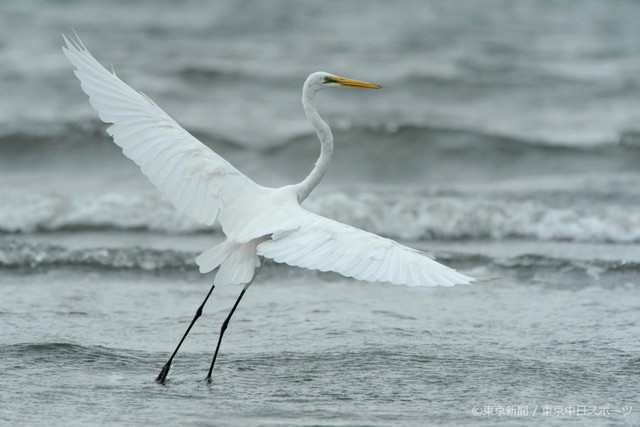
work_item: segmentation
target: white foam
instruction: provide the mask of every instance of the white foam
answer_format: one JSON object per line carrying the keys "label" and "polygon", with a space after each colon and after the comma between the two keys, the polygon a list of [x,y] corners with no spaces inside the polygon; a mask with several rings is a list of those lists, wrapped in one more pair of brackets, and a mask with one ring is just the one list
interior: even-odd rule
{"label": "white foam", "polygon": [[38,230],[50,231],[63,229],[86,228],[143,229],[166,232],[191,232],[206,228],[178,211],[165,199],[155,192],[137,194],[115,193],[86,193],[72,196],[52,193],[31,193],[3,190],[0,194],[0,230],[7,232],[32,232]]}
{"label": "white foam", "polygon": [[408,240],[485,238],[498,239],[514,237],[544,240],[635,242],[640,240],[640,213],[635,206],[616,205],[588,206],[578,205],[564,208],[554,207],[537,200],[507,200],[480,198],[472,198],[465,196],[441,196],[399,195],[368,193],[349,195],[342,193],[333,193],[311,200],[307,205],[309,209],[336,219],[386,236]]}
{"label": "white foam", "polygon": [[[320,214],[357,227],[392,238],[413,241],[436,239],[446,240],[523,238],[549,241],[558,240],[585,242],[614,242],[627,243],[640,241],[640,212],[635,205],[604,203],[599,205],[583,202],[564,207],[554,207],[540,200],[502,199],[490,196],[472,197],[466,194],[441,196],[435,195],[360,192],[356,194],[333,192],[315,196],[305,203],[305,207]],[[142,229],[167,233],[194,233],[212,229],[198,223],[178,211],[165,199],[154,191],[138,193],[85,193],[73,196],[57,194],[31,193],[3,190],[0,193],[0,231],[27,233],[40,230],[52,231],[70,229]]]}

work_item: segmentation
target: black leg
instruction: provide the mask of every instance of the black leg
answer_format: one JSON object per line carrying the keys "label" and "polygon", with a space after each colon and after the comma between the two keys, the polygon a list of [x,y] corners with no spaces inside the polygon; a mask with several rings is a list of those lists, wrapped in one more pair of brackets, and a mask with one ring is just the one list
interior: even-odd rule
{"label": "black leg", "polygon": [[214,355],[209,369],[208,374],[205,380],[208,384],[212,382],[211,378],[213,369],[217,358],[221,343],[224,333],[228,326],[228,324],[238,305],[244,294],[251,284],[252,284],[253,280],[244,286],[241,292],[232,309],[227,317],[223,323],[221,328],[219,337]]}
{"label": "black leg", "polygon": [[216,285],[212,285],[211,289],[209,291],[204,300],[197,310],[194,317],[173,353],[167,362],[162,369],[155,381],[160,384],[164,384],[165,381],[170,369],[173,360],[182,344],[192,328],[198,318],[202,315],[202,311],[206,303],[214,289]]}

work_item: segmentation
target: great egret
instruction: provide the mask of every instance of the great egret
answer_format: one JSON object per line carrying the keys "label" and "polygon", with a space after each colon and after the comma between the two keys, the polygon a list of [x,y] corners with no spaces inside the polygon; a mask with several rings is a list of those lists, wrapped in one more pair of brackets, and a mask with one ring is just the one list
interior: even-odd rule
{"label": "great egret", "polygon": [[321,144],[320,155],[310,174],[299,183],[278,188],[269,188],[258,185],[186,131],[147,96],[133,89],[101,65],[86,48],[78,37],[74,40],[63,36],[66,45],[62,51],[75,67],[75,74],[102,121],[112,124],[107,130],[124,154],[138,165],[151,182],[171,200],[176,207],[199,222],[210,225],[218,219],[227,238],[224,242],[204,252],[195,259],[201,272],[206,273],[218,268],[214,283],[175,350],[157,378],[157,382],[164,383],[174,357],[202,310],[216,285],[244,284],[242,291],[222,326],[214,356],[206,379],[210,381],[222,337],[232,315],[245,292],[252,282],[261,257],[269,258],[277,262],[322,271],[331,271],[360,280],[419,286],[469,284],[473,279],[437,262],[429,255],[376,235],[306,211],[300,205],[318,184],[328,169],[333,149],[333,137],[329,126],[322,120],[313,103],[313,96],[322,89],[340,87],[381,88],[375,84],[337,76],[324,72],[313,72],[305,81],[302,93],[302,102],[307,118],[315,129]]}

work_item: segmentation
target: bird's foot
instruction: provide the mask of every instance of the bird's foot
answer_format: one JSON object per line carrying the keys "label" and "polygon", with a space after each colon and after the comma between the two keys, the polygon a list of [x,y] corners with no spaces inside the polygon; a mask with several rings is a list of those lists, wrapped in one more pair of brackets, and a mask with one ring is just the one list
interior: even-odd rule
{"label": "bird's foot", "polygon": [[155,380],[155,382],[159,384],[164,385],[167,376],[169,372],[171,366],[171,362],[167,362],[162,369],[160,373]]}

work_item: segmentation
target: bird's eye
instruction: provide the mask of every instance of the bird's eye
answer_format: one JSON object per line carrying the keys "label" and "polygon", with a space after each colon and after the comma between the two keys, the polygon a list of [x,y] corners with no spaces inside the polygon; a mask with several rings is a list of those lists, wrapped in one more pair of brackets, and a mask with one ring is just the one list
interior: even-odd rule
{"label": "bird's eye", "polygon": [[335,79],[330,76],[326,76],[324,77],[324,81],[325,85],[327,83],[335,83],[336,81]]}

